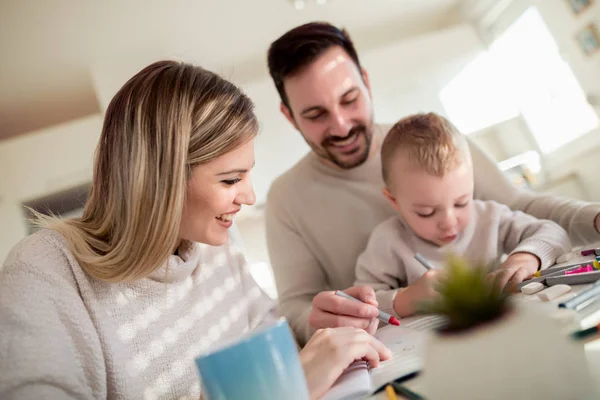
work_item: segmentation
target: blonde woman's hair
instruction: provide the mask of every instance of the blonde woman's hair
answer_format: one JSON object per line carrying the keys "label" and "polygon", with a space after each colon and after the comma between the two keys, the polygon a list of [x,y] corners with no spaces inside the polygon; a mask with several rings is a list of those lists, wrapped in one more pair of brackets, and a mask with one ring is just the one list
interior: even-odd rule
{"label": "blonde woman's hair", "polygon": [[411,165],[435,176],[442,177],[463,163],[470,161],[470,155],[466,139],[450,121],[443,117],[434,113],[419,113],[400,119],[391,129],[384,139],[381,150],[382,174],[386,185],[391,185],[392,165],[395,157],[405,157]]}
{"label": "blonde woman's hair", "polygon": [[84,270],[95,278],[110,282],[125,282],[144,278],[163,264],[179,244],[179,229],[188,180],[193,167],[210,161],[246,143],[257,134],[258,126],[251,100],[234,85],[215,74],[200,67],[172,61],[159,61],[141,70],[122,87],[109,104],[96,154],[92,186],[82,217],[63,220],[52,217],[44,217],[39,224],[55,230],[65,237],[73,254]]}

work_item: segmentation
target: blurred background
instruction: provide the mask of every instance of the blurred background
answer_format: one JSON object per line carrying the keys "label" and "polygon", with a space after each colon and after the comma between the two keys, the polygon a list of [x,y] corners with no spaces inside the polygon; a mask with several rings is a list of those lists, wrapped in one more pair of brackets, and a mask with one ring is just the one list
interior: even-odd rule
{"label": "blurred background", "polygon": [[92,174],[93,152],[100,133],[104,111],[112,96],[128,78],[152,61],[165,58],[186,60],[214,70],[242,87],[255,102],[262,129],[256,147],[256,165],[253,174],[258,204],[243,211],[235,224],[257,281],[275,297],[265,240],[263,210],[271,181],[298,160],[310,149],[279,112],[279,99],[266,69],[266,51],[271,42],[290,28],[314,20],[324,20],[349,30],[371,79],[377,122],[393,122],[409,113],[433,111],[443,114],[488,151],[515,185],[589,201],[600,201],[600,131],[599,127],[600,97],[600,0],[183,0],[169,1],[147,0],[1,0],[0,13],[0,261],[17,241],[33,231],[24,206],[68,216],[80,214]]}

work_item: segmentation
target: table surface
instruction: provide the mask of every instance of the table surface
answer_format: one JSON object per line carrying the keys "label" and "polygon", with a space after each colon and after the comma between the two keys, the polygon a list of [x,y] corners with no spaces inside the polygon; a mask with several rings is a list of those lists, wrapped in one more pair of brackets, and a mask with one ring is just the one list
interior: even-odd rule
{"label": "table surface", "polygon": [[[588,341],[585,345],[585,349],[589,367],[592,372],[592,376],[596,376],[600,377],[600,339],[600,335]],[[583,329],[600,323],[600,300],[578,312],[579,319],[578,323]],[[578,293],[590,287],[591,284],[580,285],[572,286],[572,291],[552,301],[546,303],[549,310],[559,310],[558,304],[569,299]],[[411,380],[406,381],[403,385],[412,390],[425,396],[422,379],[419,376]],[[515,295],[516,301],[531,301],[536,302],[541,301],[534,295],[528,296],[520,293]],[[373,400],[383,400],[388,399],[384,391],[378,394],[369,398]],[[398,399],[404,398],[398,394]],[[600,379],[598,385],[600,391]]]}

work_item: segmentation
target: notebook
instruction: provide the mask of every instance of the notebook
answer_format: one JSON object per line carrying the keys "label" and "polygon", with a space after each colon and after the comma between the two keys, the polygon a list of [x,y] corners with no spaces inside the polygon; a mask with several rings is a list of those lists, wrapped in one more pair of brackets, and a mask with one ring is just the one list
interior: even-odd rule
{"label": "notebook", "polygon": [[400,327],[388,325],[378,330],[375,336],[389,348],[393,355],[392,359],[383,362],[376,368],[369,369],[367,363],[363,361],[356,361],[341,375],[333,386],[321,399],[326,400],[350,400],[368,396],[382,386],[394,380],[422,370],[425,345],[428,337],[433,329],[440,326],[445,322],[442,316],[419,316],[417,317],[402,318]]}

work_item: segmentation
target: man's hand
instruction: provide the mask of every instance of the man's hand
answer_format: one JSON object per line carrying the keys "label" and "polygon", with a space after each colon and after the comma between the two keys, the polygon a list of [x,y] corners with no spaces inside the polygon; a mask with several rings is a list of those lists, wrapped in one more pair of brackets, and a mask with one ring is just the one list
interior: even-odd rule
{"label": "man's hand", "polygon": [[374,290],[368,286],[354,286],[342,291],[353,297],[367,303],[366,304],[351,300],[335,295],[335,291],[328,291],[322,292],[315,296],[312,303],[312,310],[309,318],[309,322],[312,327],[316,329],[339,327],[351,327],[363,329],[373,335],[377,329],[379,320],[377,318],[379,312],[377,308],[378,303],[375,297]]}
{"label": "man's hand", "polygon": [[488,277],[496,282],[500,288],[504,288],[509,281],[513,284],[521,283],[523,280],[528,279],[539,269],[541,263],[537,256],[529,253],[514,253],[507,258],[500,268],[488,275]]}

